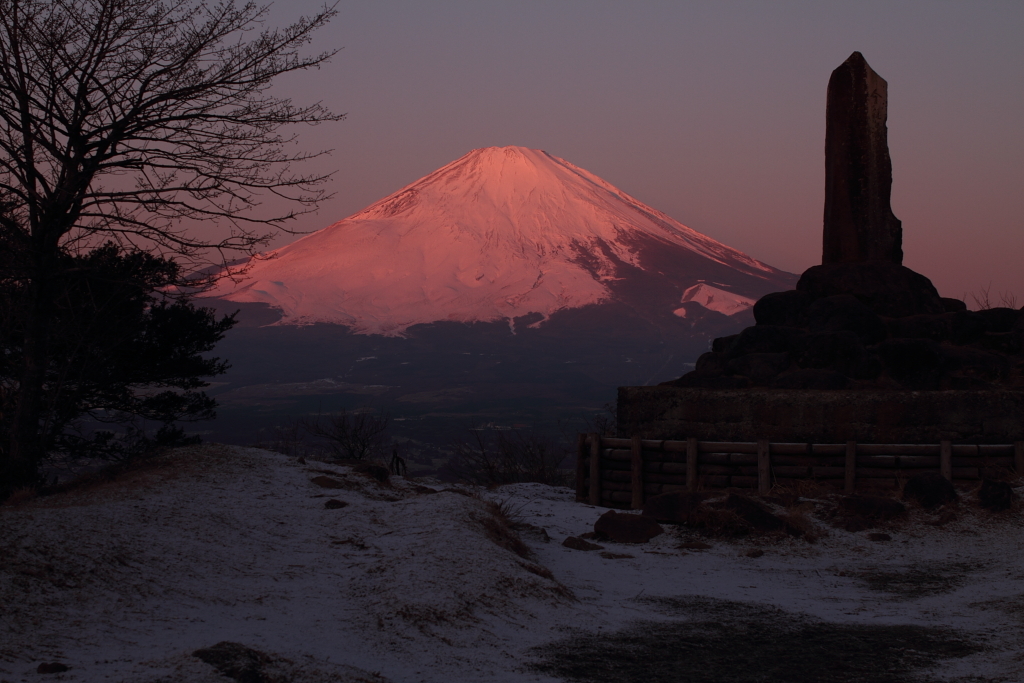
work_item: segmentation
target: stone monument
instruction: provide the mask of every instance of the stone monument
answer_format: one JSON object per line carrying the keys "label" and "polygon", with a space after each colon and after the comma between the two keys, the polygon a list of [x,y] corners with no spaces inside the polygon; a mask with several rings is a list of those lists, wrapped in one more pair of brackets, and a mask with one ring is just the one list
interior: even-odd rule
{"label": "stone monument", "polygon": [[902,226],[890,208],[892,168],[887,142],[887,82],[871,69],[860,52],[855,52],[831,74],[827,92],[825,156],[825,197],[822,263],[858,263],[874,261],[902,264]]}
{"label": "stone monument", "polygon": [[928,278],[902,265],[902,225],[889,208],[892,174],[886,134],[887,84],[856,51],[832,75],[828,85],[825,157],[826,173],[822,264],[806,269],[794,290],[765,295],[754,305],[755,326],[713,341],[712,350],[697,359],[695,370],[657,387],[620,387],[617,423],[622,434],[663,440],[683,435],[715,440],[790,439],[801,441],[929,442],[944,439],[982,443],[1024,439],[1024,311],[1007,308],[968,311],[963,301],[941,297]]}

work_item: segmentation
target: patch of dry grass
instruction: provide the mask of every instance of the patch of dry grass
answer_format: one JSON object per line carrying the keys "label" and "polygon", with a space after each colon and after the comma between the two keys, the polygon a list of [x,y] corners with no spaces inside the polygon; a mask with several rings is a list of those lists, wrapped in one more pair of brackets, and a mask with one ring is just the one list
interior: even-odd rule
{"label": "patch of dry grass", "polygon": [[532,562],[535,558],[533,553],[528,546],[524,543],[515,529],[513,520],[509,516],[512,512],[507,504],[490,501],[482,501],[486,514],[478,518],[488,538],[499,547],[509,550],[524,559]]}
{"label": "patch of dry grass", "polygon": [[782,520],[799,532],[800,537],[809,543],[815,543],[823,536],[827,534],[813,519],[806,509],[798,508],[779,515]]}
{"label": "patch of dry grass", "polygon": [[85,473],[53,486],[22,490],[16,499],[12,497],[5,502],[5,506],[20,506],[32,504],[44,507],[58,507],[93,503],[100,497],[123,495],[139,489],[158,484],[162,481],[196,475],[218,463],[239,459],[231,447],[219,444],[203,444],[172,449],[165,449],[146,457],[119,463],[112,463],[100,469]]}

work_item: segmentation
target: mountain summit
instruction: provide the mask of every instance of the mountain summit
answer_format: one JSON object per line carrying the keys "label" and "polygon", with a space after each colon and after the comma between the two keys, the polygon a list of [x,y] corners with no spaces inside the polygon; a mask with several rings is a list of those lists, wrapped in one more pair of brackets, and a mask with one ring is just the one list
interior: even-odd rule
{"label": "mountain summit", "polygon": [[693,288],[701,284],[730,295],[727,314],[736,312],[736,304],[788,286],[792,277],[693,230],[641,202],[584,169],[542,151],[512,146],[477,149],[346,219],[271,252],[268,259],[253,262],[246,279],[238,285],[226,280],[212,295],[235,302],[263,302],[282,311],[281,324],[338,323],[364,334],[403,335],[409,326],[440,321],[465,322],[511,320],[532,314],[534,325],[557,312],[615,300],[654,316],[689,317],[681,304],[694,305]]}

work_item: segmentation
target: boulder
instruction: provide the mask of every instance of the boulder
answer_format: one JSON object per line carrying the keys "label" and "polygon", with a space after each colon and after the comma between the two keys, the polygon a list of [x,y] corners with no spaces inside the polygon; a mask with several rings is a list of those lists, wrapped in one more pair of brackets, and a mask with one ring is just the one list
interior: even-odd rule
{"label": "boulder", "polygon": [[645,501],[642,514],[661,522],[680,524],[687,524],[699,505],[716,494],[705,492],[675,491],[650,497]]}
{"label": "boulder", "polygon": [[759,325],[744,329],[732,342],[726,351],[727,357],[731,359],[751,353],[779,353],[788,352],[798,347],[798,343],[807,333],[799,328],[781,326]]}
{"label": "boulder", "polygon": [[760,298],[753,306],[753,314],[757,325],[766,325],[796,327],[804,327],[807,323],[807,310],[813,301],[811,296],[804,292],[795,290],[771,293]]}
{"label": "boulder", "polygon": [[867,263],[836,263],[811,267],[803,273],[797,285],[797,290],[805,292],[815,299],[845,294],[853,295],[875,313],[885,317],[901,317],[925,313],[936,314],[944,313],[946,309],[934,286],[928,278],[896,263],[871,262]]}
{"label": "boulder", "polygon": [[974,343],[982,337],[987,330],[987,325],[983,318],[975,312],[967,311],[959,311],[948,313],[943,316],[949,323],[949,341],[955,344],[967,344]]}
{"label": "boulder", "polygon": [[947,312],[966,311],[967,307],[966,303],[962,300],[953,298],[941,297],[941,300]]}
{"label": "boulder", "polygon": [[808,334],[802,341],[800,348],[795,354],[796,363],[802,368],[821,369],[833,369],[848,375],[847,370],[862,364],[866,355],[864,346],[856,333],[848,331],[828,332],[819,331]]}
{"label": "boulder", "polygon": [[1012,331],[1020,319],[1022,314],[1020,310],[1004,307],[997,307],[976,311],[975,315],[983,321],[986,327],[986,332],[1001,333],[1007,333]]}
{"label": "boulder", "polygon": [[813,331],[852,331],[865,344],[873,344],[881,341],[887,337],[887,328],[880,317],[853,295],[845,294],[819,298],[808,309],[808,328]]}
{"label": "boulder", "polygon": [[984,508],[995,512],[1007,510],[1011,507],[1015,496],[1012,486],[1006,482],[985,479],[983,482],[978,494],[979,504]]}
{"label": "boulder", "polygon": [[47,674],[62,673],[68,671],[69,667],[62,663],[58,662],[53,662],[51,663],[41,663],[37,666],[36,673],[41,674]]}
{"label": "boulder", "polygon": [[[925,385],[937,381],[938,374],[942,369],[944,357],[939,345],[934,341],[927,339],[889,339],[878,345],[874,349],[890,377],[904,384]],[[924,386],[921,388],[938,388]]]}
{"label": "boulder", "polygon": [[348,506],[347,502],[336,499],[330,499],[324,503],[324,509],[340,509]]}
{"label": "boulder", "polygon": [[618,513],[613,510],[609,510],[598,519],[594,526],[595,533],[606,537],[612,541],[622,543],[645,543],[654,537],[664,533],[663,529],[653,517],[641,515]]}
{"label": "boulder", "polygon": [[999,353],[1008,354],[1015,354],[1020,352],[1023,346],[1020,341],[1021,337],[1018,333],[1012,331],[1010,332],[986,332],[979,341],[981,346],[985,348]]}
{"label": "boulder", "polygon": [[576,550],[587,551],[602,550],[603,546],[589,542],[577,537],[570,536],[565,539],[562,544],[565,547]]}
{"label": "boulder", "polygon": [[941,505],[958,500],[958,495],[952,483],[936,472],[925,472],[912,476],[907,482],[903,491],[903,499],[915,501],[925,509],[932,509]]}
{"label": "boulder", "polygon": [[739,334],[736,334],[723,337],[715,338],[712,343],[712,352],[719,352],[723,353],[729,350],[729,349],[733,343],[738,338]]}
{"label": "boulder", "polygon": [[791,535],[799,536],[801,531],[773,513],[756,501],[746,496],[735,494],[730,494],[724,503],[723,507],[734,512],[756,531],[765,532],[784,530]]}
{"label": "boulder", "polygon": [[800,369],[780,375],[772,384],[773,388],[784,389],[838,390],[850,388],[850,380],[843,374],[833,370],[823,369]]}
{"label": "boulder", "polygon": [[727,360],[724,353],[711,351],[703,354],[697,359],[693,372],[697,376],[720,376],[726,373]]}
{"label": "boulder", "polygon": [[266,666],[272,663],[272,659],[264,653],[244,646],[236,642],[222,641],[211,647],[196,650],[191,655],[212,666],[223,676],[233,679],[239,683],[272,683],[272,679],[264,670]]}
{"label": "boulder", "polygon": [[752,353],[741,356],[730,361],[727,366],[727,374],[747,377],[755,384],[764,385],[769,383],[790,365],[790,354],[786,352],[779,353]]}

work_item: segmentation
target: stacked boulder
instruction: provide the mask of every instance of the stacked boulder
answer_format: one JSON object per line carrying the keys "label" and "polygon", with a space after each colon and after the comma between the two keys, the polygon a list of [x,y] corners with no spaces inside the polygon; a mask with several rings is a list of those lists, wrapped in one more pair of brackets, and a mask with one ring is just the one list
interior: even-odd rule
{"label": "stacked boulder", "polygon": [[794,290],[765,295],[753,308],[756,324],[735,335],[714,339],[711,351],[700,356],[693,371],[665,385],[721,389],[764,387],[784,389],[852,389],[967,390],[1005,388],[1024,389],[1024,310],[1002,307],[970,312],[962,300],[941,298],[928,278],[896,263],[878,261],[865,263],[829,263],[805,270]]}

